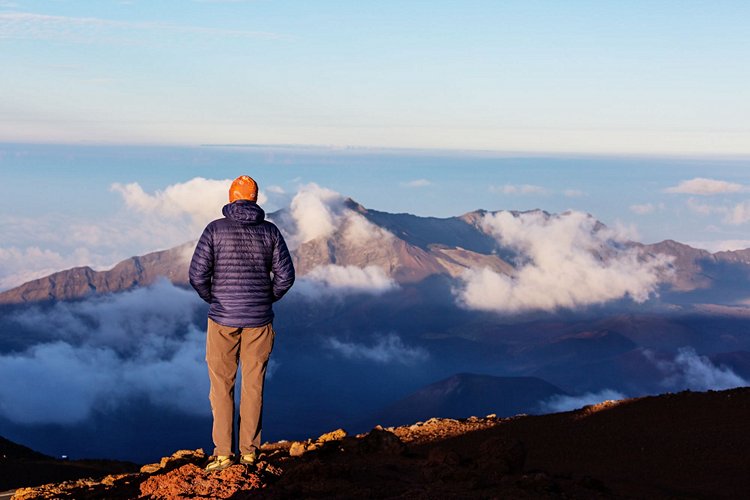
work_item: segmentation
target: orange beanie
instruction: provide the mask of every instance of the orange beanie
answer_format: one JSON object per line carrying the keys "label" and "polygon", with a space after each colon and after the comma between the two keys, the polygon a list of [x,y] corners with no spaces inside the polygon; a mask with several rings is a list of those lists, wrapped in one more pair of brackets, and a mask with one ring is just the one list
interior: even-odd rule
{"label": "orange beanie", "polygon": [[258,191],[257,183],[250,177],[246,175],[241,175],[233,181],[229,190],[229,203],[242,199],[253,201],[257,201]]}

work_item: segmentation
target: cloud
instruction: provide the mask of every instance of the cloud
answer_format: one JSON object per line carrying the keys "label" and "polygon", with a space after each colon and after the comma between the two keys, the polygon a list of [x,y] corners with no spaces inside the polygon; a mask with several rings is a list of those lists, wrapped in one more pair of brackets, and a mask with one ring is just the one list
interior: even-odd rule
{"label": "cloud", "polygon": [[733,207],[728,211],[725,221],[729,224],[735,225],[739,225],[744,224],[750,222],[750,201],[746,201],[738,204]]}
{"label": "cloud", "polygon": [[336,230],[343,215],[344,209],[344,198],[337,192],[318,186],[315,182],[301,187],[291,202],[290,211],[294,226],[293,247],[318,238],[330,237]]}
{"label": "cloud", "polygon": [[519,185],[506,184],[501,186],[490,186],[489,191],[496,194],[518,194],[522,195],[533,194],[546,194],[547,190],[540,186],[527,184]]}
{"label": "cloud", "polygon": [[[115,183],[111,185],[111,190],[120,194],[125,202],[127,207],[139,212],[172,219],[187,216],[191,221],[196,229],[201,229],[210,221],[221,217],[221,208],[228,203],[228,192],[232,179],[216,180],[197,177],[188,181],[167,186],[164,190],[158,190],[152,194],[146,193],[138,183],[121,184]],[[267,201],[267,197],[261,191],[258,196],[258,203],[262,205]]]}
{"label": "cloud", "polygon": [[585,196],[586,193],[583,191],[575,189],[568,189],[563,192],[564,196],[572,198],[581,197]]}
{"label": "cloud", "polygon": [[635,204],[630,206],[629,209],[634,213],[640,215],[645,215],[654,212],[656,207],[651,203],[644,204]]}
{"label": "cloud", "polygon": [[719,213],[726,213],[727,211],[726,207],[717,206],[700,202],[692,197],[687,200],[687,205],[688,209],[695,213],[703,215],[709,215]]}
{"label": "cloud", "polygon": [[461,284],[454,290],[458,303],[466,308],[507,313],[541,310],[550,311],[562,308],[575,308],[628,297],[637,302],[643,302],[656,292],[660,281],[660,273],[666,272],[670,259],[665,256],[644,257],[636,249],[628,247],[622,235],[616,231],[600,226],[592,216],[578,212],[570,212],[552,217],[540,211],[516,214],[504,211],[485,215],[481,223],[483,229],[496,238],[500,245],[516,252],[519,256],[513,276],[500,274],[488,268],[468,269],[461,278]]}
{"label": "cloud", "polygon": [[344,293],[364,293],[379,295],[398,288],[397,283],[386,274],[384,270],[376,266],[367,266],[363,268],[349,265],[345,266],[330,264],[316,267],[299,280],[295,287],[296,292],[311,298],[317,297],[326,298]]}
{"label": "cloud", "polygon": [[141,43],[150,36],[159,41],[167,36],[180,38],[185,35],[196,36],[249,39],[264,39],[269,40],[288,39],[288,36],[268,32],[220,29],[152,22],[129,22],[90,17],[74,17],[49,15],[25,12],[0,13],[0,39],[16,39],[47,40],[78,43]]}
{"label": "cloud", "polygon": [[694,179],[682,181],[677,185],[664,189],[666,193],[690,194],[707,196],[720,194],[744,192],[748,190],[744,185],[714,179],[702,178],[692,178]]}
{"label": "cloud", "polygon": [[348,207],[345,199],[341,194],[313,183],[301,186],[291,202],[288,215],[276,221],[289,237],[287,241],[290,247],[296,249],[301,245],[317,239],[331,238],[334,234],[339,234],[346,244],[355,245],[380,244],[394,237],[391,233],[369,222],[364,216]]}
{"label": "cloud", "polygon": [[547,400],[540,403],[540,408],[543,413],[552,413],[569,411],[581,408],[588,405],[598,404],[605,401],[626,399],[625,395],[617,391],[610,389],[605,389],[598,392],[591,392],[576,396],[556,395]]}
{"label": "cloud", "polygon": [[649,203],[643,204],[634,204],[629,207],[630,211],[636,214],[641,215],[646,215],[654,212],[657,210],[664,210],[666,206],[662,203],[657,204]]}
{"label": "cloud", "polygon": [[701,241],[687,242],[687,244],[695,248],[704,249],[712,253],[722,251],[731,251],[742,250],[750,248],[750,240],[738,239],[728,239],[730,240],[707,241]]}
{"label": "cloud", "polygon": [[402,182],[400,185],[403,187],[412,188],[418,188],[431,186],[432,182],[426,179],[422,178],[423,179],[418,179],[406,182]]}
{"label": "cloud", "polygon": [[366,345],[358,343],[346,342],[333,338],[326,339],[326,347],[348,359],[360,359],[384,364],[393,363],[408,365],[427,360],[429,356],[428,352],[420,347],[407,347],[398,335],[392,333],[384,336],[376,336],[373,345]]}
{"label": "cloud", "polygon": [[4,248],[0,247],[0,290],[9,289],[29,281],[49,275],[61,269],[87,265],[95,265],[98,259],[89,252],[87,248],[81,247],[75,248],[71,254],[66,255],[47,249],[43,249],[37,246],[25,247],[27,248],[10,247]]}
{"label": "cloud", "polygon": [[84,421],[97,411],[115,411],[119,405],[135,397],[145,397],[155,404],[198,415],[209,415],[210,407],[207,399],[208,385],[205,362],[205,332],[197,330],[190,322],[191,314],[202,304],[191,291],[174,287],[165,280],[150,287],[110,296],[96,297],[83,302],[59,303],[49,309],[31,307],[10,318],[22,327],[38,329],[39,325],[45,325],[43,340],[24,351],[0,356],[0,414],[17,423],[50,423],[69,424]]}
{"label": "cloud", "polygon": [[643,354],[653,362],[658,369],[663,372],[665,378],[661,383],[664,387],[674,390],[683,390],[687,389],[700,391],[713,390],[721,390],[750,385],[748,381],[739,376],[726,366],[716,366],[705,356],[699,356],[692,347],[684,347],[679,349],[673,360],[658,359],[653,352],[646,350]]}

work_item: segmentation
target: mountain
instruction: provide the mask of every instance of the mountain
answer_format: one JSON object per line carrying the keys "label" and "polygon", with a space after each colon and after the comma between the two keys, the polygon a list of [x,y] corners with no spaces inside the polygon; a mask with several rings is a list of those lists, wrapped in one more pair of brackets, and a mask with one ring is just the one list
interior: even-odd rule
{"label": "mountain", "polygon": [[188,265],[195,243],[189,242],[170,249],[133,257],[120,262],[111,269],[104,271],[96,271],[88,267],[78,267],[56,273],[31,281],[9,290],[0,293],[0,304],[15,304],[31,302],[69,300],[79,299],[94,294],[114,293],[140,286],[151,285],[161,278],[165,278],[178,285],[188,285]]}
{"label": "mountain", "polygon": [[138,467],[132,463],[108,460],[72,460],[56,459],[15,443],[0,436],[0,491],[23,486],[32,486],[54,482],[107,474],[135,472]]}
{"label": "mountain", "polygon": [[750,447],[750,387],[725,391],[689,392],[606,402],[563,413],[505,418],[432,419],[401,427],[375,427],[372,431],[354,436],[341,429],[304,441],[264,443],[260,462],[254,466],[234,465],[218,473],[207,473],[202,469],[208,458],[202,450],[183,450],[141,468],[141,472],[18,490],[14,499],[27,500],[38,498],[272,498],[540,498],[638,498],[661,499],[686,498],[745,498],[750,490],[750,477],[747,473],[747,451]]}
{"label": "mountain", "polygon": [[[496,240],[483,229],[481,221],[489,212],[479,210],[455,217],[444,218],[422,217],[409,214],[394,214],[368,209],[348,198],[344,204],[347,211],[366,220],[368,225],[364,225],[356,218],[345,218],[331,235],[304,242],[291,253],[300,276],[321,265],[330,264],[380,267],[389,276],[401,284],[418,282],[435,275],[459,276],[468,268],[489,268],[499,273],[512,275],[517,254],[499,246]],[[195,241],[172,248],[126,259],[107,271],[95,271],[88,267],[78,267],[37,279],[0,293],[0,304],[14,304],[42,301],[75,300],[92,294],[111,293],[151,284],[163,276],[178,285],[187,285],[187,268]],[[645,255],[664,254],[673,257],[674,275],[664,277],[674,292],[686,292],[711,288],[715,282],[722,282],[723,288],[741,290],[750,276],[750,250],[712,253],[668,240],[654,245],[633,244]],[[283,228],[291,217],[283,210],[268,215]],[[536,210],[527,212],[510,212],[515,216],[528,213],[538,213],[547,218],[552,216],[546,212]],[[597,221],[594,230],[605,226]]]}
{"label": "mountain", "polygon": [[521,413],[532,413],[538,411],[539,402],[557,395],[566,395],[565,391],[541,379],[534,377],[502,377],[465,373],[461,373],[429,385],[389,406],[377,415],[377,421],[385,425],[395,425],[431,417],[441,417],[460,418],[475,415],[496,414],[502,416],[509,416]]}

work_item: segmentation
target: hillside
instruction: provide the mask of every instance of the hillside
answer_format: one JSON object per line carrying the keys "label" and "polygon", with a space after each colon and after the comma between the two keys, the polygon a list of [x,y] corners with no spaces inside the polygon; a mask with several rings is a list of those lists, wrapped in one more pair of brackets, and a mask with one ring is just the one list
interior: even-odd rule
{"label": "hillside", "polygon": [[650,498],[740,498],[750,490],[746,450],[750,448],[750,387],[716,392],[686,392],[603,403],[564,413],[499,419],[492,415],[457,420],[433,419],[407,426],[374,430],[357,436],[347,436],[342,429],[305,442],[265,443],[261,462],[253,467],[235,466],[211,475],[200,469],[207,459],[201,450],[181,452],[141,469],[141,473],[110,476],[101,480],[80,481],[19,490],[14,499],[51,498],[350,498],[354,497],[399,498]]}

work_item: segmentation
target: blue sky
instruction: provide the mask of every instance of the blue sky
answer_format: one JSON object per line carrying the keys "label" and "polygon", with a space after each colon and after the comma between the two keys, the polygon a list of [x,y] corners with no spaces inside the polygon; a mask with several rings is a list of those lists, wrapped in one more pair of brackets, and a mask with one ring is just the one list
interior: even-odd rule
{"label": "blue sky", "polygon": [[[133,1],[0,0],[0,288],[53,271],[86,263],[102,269],[123,258],[191,240],[202,220],[218,213],[222,200],[211,198],[222,181],[247,172],[267,187],[265,205],[271,211],[285,206],[301,187],[313,182],[379,210],[447,217],[479,208],[589,212],[610,226],[623,226],[641,241],[654,242],[670,238],[711,249],[749,247],[750,201],[750,29],[750,3],[743,1],[474,1],[186,0]],[[169,189],[200,199],[177,210],[162,204]],[[274,145],[278,147],[224,148],[201,145]],[[162,216],[146,207],[162,207],[171,212]]]}
{"label": "blue sky", "polygon": [[0,62],[4,72],[0,85],[0,142],[154,144],[312,144],[381,147],[484,149],[499,151],[717,155],[750,154],[750,65],[746,64],[750,50],[750,4],[744,1],[631,1],[627,2],[518,0],[496,1],[383,0],[376,2],[332,1],[210,1],[124,1],[0,0]]}

